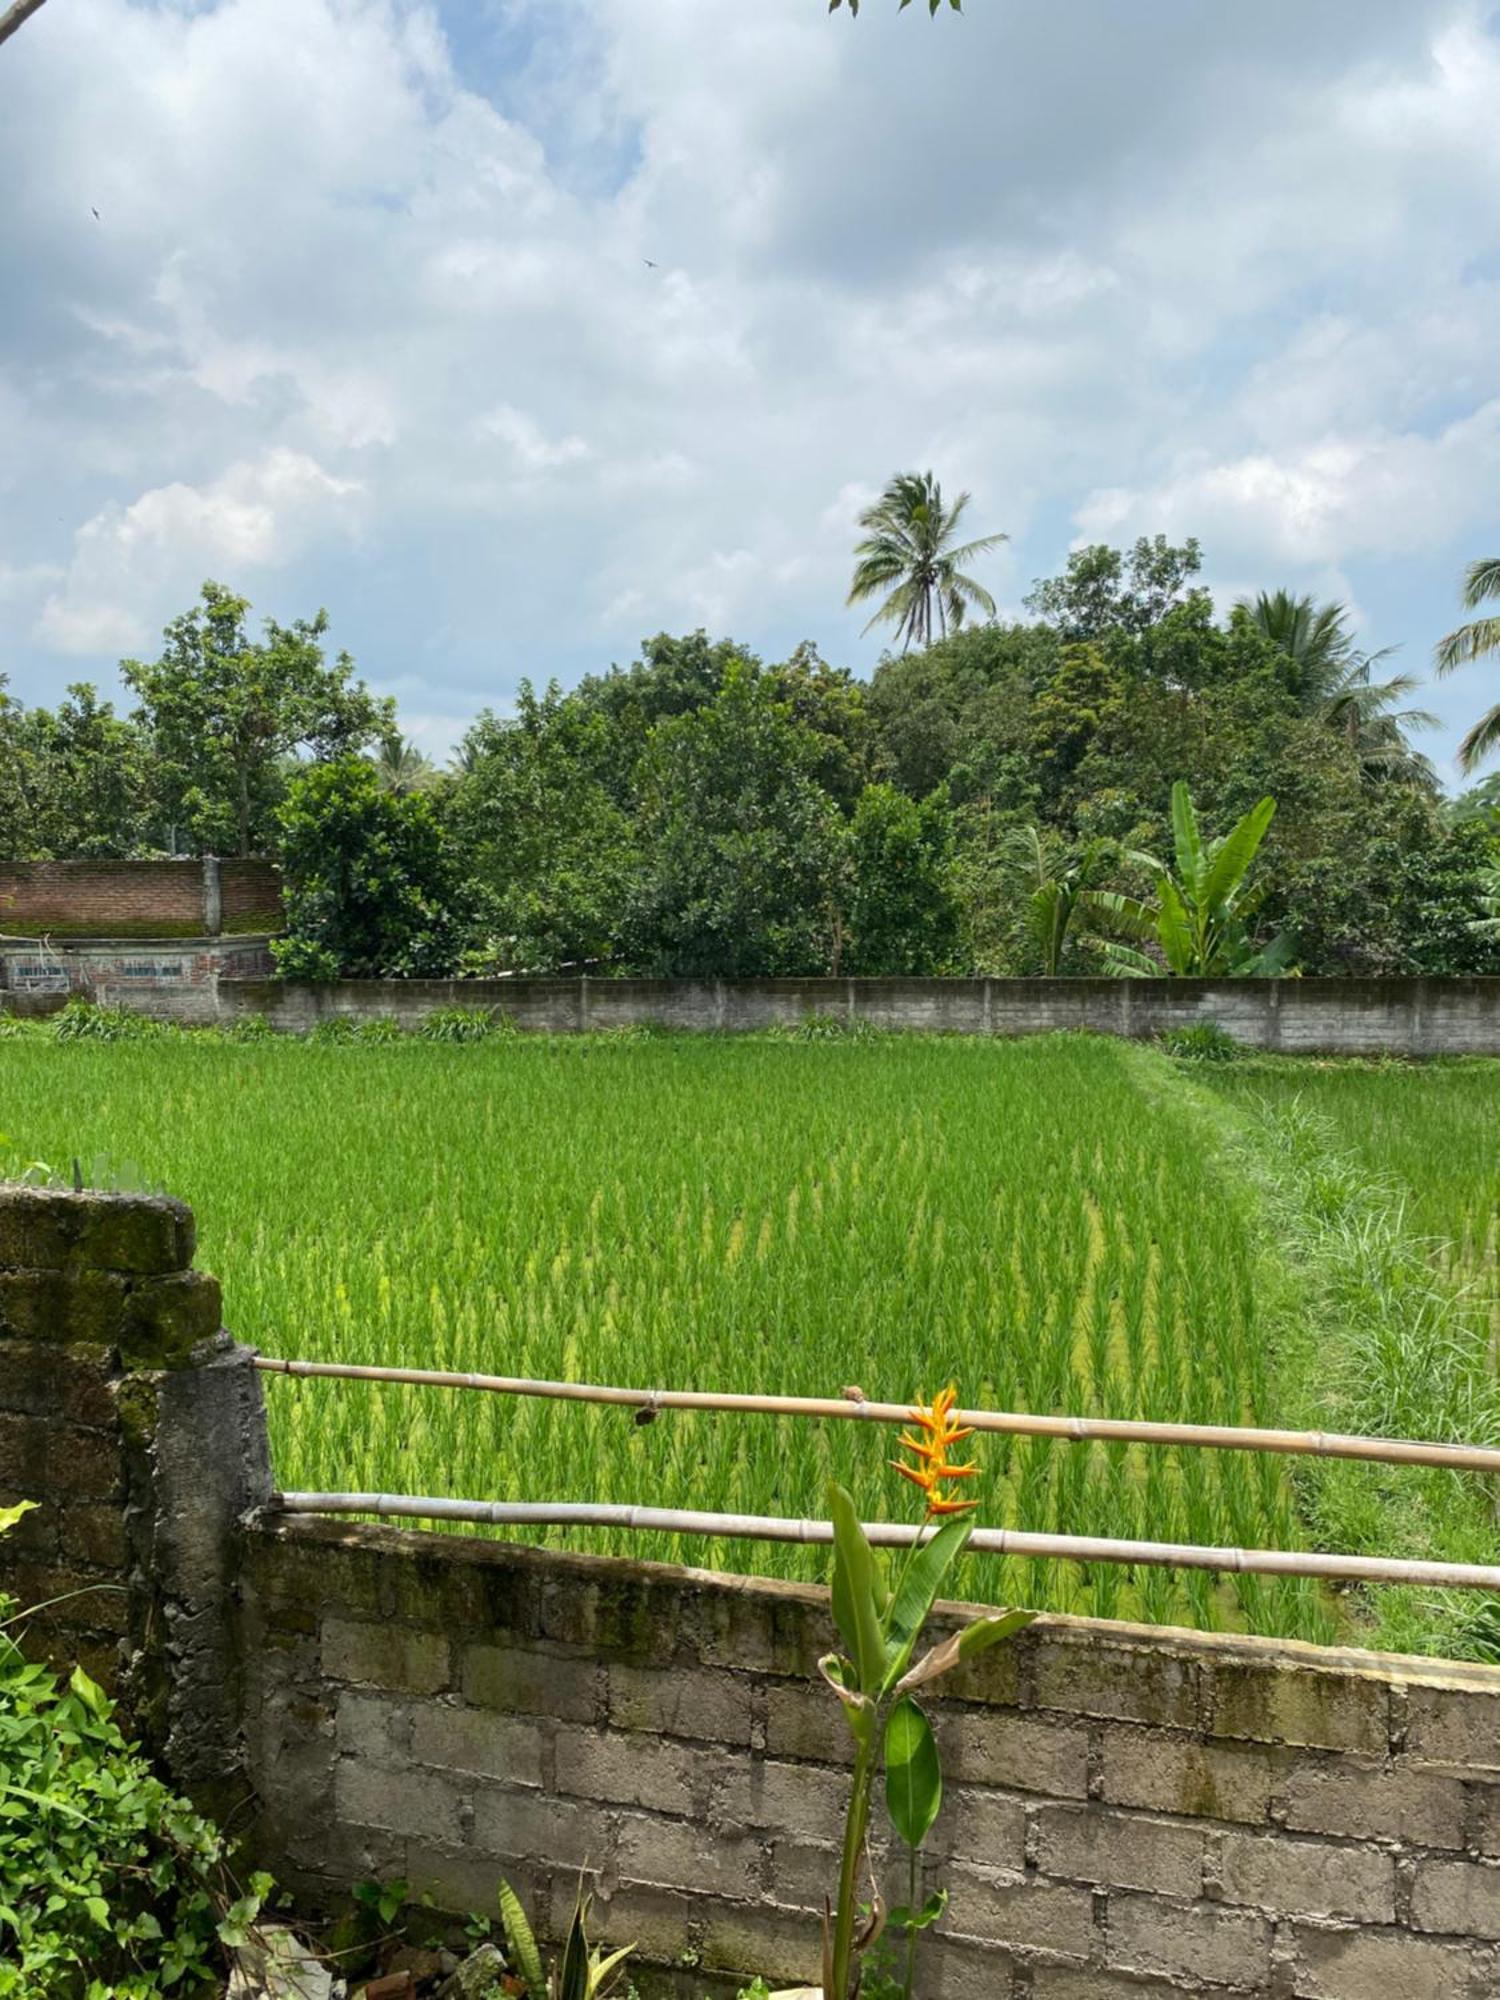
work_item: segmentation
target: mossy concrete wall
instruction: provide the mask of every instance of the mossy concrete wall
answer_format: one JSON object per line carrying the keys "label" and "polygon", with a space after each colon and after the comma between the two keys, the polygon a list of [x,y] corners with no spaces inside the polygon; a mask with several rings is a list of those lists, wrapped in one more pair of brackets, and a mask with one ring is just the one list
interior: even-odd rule
{"label": "mossy concrete wall", "polygon": [[1150,1038],[1171,1030],[1212,1023],[1250,1047],[1287,1052],[1414,1055],[1500,1054],[1500,978],[1211,980],[1019,979],[891,979],[693,980],[529,979],[477,981],[350,981],[313,985],[225,977],[214,1000],[222,1020],[257,1013],[287,1032],[306,1032],[323,1020],[389,1018],[414,1028],[437,1007],[492,1007],[520,1029],[562,1033],[644,1025],[683,1029],[732,1031],[796,1025],[815,1015],[876,1028],[1005,1035],[1077,1030]]}
{"label": "mossy concrete wall", "polygon": [[232,1608],[242,1516],[269,1496],[269,1466],[259,1383],[250,1355],[222,1333],[218,1282],[192,1269],[196,1234],[190,1210],[171,1199],[0,1187],[0,1505],[27,1498],[38,1504],[0,1544],[0,1587],[31,1608],[23,1626],[27,1644],[61,1662],[76,1658],[128,1704],[134,1726],[197,1796],[216,1805],[243,1791],[238,1637]]}
{"label": "mossy concrete wall", "polygon": [[[286,1519],[252,1529],[245,1550],[250,1751],[271,1855],[315,1896],[370,1875],[401,1876],[443,1908],[489,1910],[502,1871],[557,1931],[587,1867],[602,1933],[663,1966],[687,1960],[707,1976],[757,1969],[787,1979],[816,1977],[820,1901],[833,1888],[848,1775],[847,1733],[814,1664],[834,1639],[822,1590],[328,1520]],[[948,1786],[925,1872],[952,1900],[923,1958],[922,2000],[1180,2000],[1185,1994],[1316,2000],[1474,2000],[1500,1992],[1500,1672],[1297,1645],[1051,1618],[954,1676],[935,1709]],[[887,1894],[905,1897],[902,1866],[881,1855]],[[946,1606],[939,1630],[969,1614]]]}

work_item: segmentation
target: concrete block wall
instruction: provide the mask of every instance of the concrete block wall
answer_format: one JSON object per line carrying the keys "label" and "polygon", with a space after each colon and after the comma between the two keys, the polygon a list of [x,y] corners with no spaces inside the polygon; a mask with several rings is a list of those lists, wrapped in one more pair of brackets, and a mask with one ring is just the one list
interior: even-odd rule
{"label": "concrete block wall", "polygon": [[[270,1852],[315,1896],[372,1873],[403,1877],[445,1909],[489,1909],[503,1871],[556,1931],[565,1924],[580,1867],[590,1871],[602,1933],[664,1967],[691,1961],[701,1990],[719,1976],[816,1977],[820,1901],[834,1883],[849,1761],[843,1725],[813,1667],[834,1639],[821,1590],[367,1526],[288,1518],[253,1529],[245,1556],[250,1752]],[[1178,2000],[1188,1994],[1291,2000],[1473,2000],[1500,1992],[1500,1672],[1274,1643],[1050,1618],[964,1672],[936,1708],[948,1790],[929,1856],[928,1885],[947,1884],[952,1901],[924,1956],[922,2000]],[[888,1894],[905,1892],[894,1857],[884,1856]],[[939,1631],[968,1615],[945,1607]]]}
{"label": "concrete block wall", "polygon": [[1084,1030],[1142,1038],[1211,1022],[1251,1047],[1294,1053],[1435,1055],[1500,1054],[1500,977],[1439,979],[1129,980],[1096,979],[622,980],[578,979],[351,981],[308,986],[261,979],[225,979],[214,1001],[222,1020],[257,1013],[287,1032],[305,1032],[326,1017],[389,1018],[412,1028],[439,1006],[492,1007],[521,1029],[559,1033],[644,1025],[723,1032],[796,1025],[815,1014],[886,1029],[1009,1035]]}
{"label": "concrete block wall", "polygon": [[196,1232],[183,1203],[123,1195],[0,1187],[0,1505],[28,1499],[40,1504],[0,1541],[0,1587],[26,1608],[25,1641],[61,1665],[76,1660],[129,1703],[134,1725],[185,1785],[212,1807],[241,1800],[240,1690],[231,1610],[239,1517],[270,1493],[260,1382],[248,1354],[221,1332],[218,1282],[192,1269]]}

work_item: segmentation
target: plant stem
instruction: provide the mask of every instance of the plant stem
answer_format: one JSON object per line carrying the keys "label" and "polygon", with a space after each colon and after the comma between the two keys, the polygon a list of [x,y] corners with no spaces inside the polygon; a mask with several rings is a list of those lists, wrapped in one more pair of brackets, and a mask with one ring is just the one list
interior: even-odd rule
{"label": "plant stem", "polygon": [[915,1957],[918,1933],[917,1921],[919,1881],[919,1850],[913,1846],[909,1851],[908,1916],[905,1975],[904,1982],[904,2000],[913,2000]]}
{"label": "plant stem", "polygon": [[876,1753],[873,1731],[871,1743],[859,1745],[854,1768],[852,1793],[846,1818],[833,1946],[833,1991],[824,2000],[850,2000],[850,1977],[859,1863],[864,1849]]}

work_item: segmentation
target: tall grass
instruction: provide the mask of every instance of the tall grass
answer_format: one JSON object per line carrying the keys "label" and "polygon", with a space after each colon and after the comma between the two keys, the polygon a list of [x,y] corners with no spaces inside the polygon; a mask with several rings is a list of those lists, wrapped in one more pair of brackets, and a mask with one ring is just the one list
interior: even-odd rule
{"label": "tall grass", "polygon": [[[1500,1213],[1500,1062],[1424,1065],[1263,1063],[1215,1079],[1213,1089],[1247,1113],[1288,1270],[1301,1273],[1300,1333],[1287,1341],[1281,1373],[1289,1403],[1303,1408],[1299,1421],[1347,1430],[1491,1444],[1500,1443],[1500,1381],[1495,1370],[1500,1313],[1495,1244]],[[1321,1543],[1340,1548],[1493,1563],[1500,1545],[1493,1482],[1431,1469],[1375,1468],[1324,1462],[1299,1468],[1304,1513]],[[1500,1658],[1500,1630],[1492,1608],[1468,1596],[1382,1589],[1371,1594],[1375,1642],[1394,1649]]]}

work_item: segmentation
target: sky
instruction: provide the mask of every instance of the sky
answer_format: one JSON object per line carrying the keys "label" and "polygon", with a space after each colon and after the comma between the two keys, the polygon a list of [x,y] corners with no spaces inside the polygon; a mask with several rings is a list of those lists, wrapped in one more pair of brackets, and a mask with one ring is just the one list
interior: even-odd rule
{"label": "sky", "polygon": [[[895,470],[932,468],[949,493],[970,489],[973,531],[1011,537],[979,570],[1007,614],[1081,542],[1197,534],[1217,600],[1279,585],[1347,602],[1366,646],[1399,646],[1394,665],[1425,676],[1435,640],[1458,621],[1463,566],[1500,550],[1500,25],[1492,0],[969,0],[962,16],[865,0],[857,19],[792,0],[50,0],[0,58],[0,668],[23,701],[49,703],[80,678],[113,688],[121,656],[156,656],[161,628],[212,576],[284,621],[328,607],[331,633],[427,750],[443,755],[482,706],[506,710],[522,677],[563,682],[634,656],[644,635],[706,627],[775,660],[808,638],[832,661],[867,676],[883,644],[845,604],[857,515]],[[1446,777],[1461,732],[1500,692],[1495,661],[1423,690],[1442,725],[1424,742]]]}

